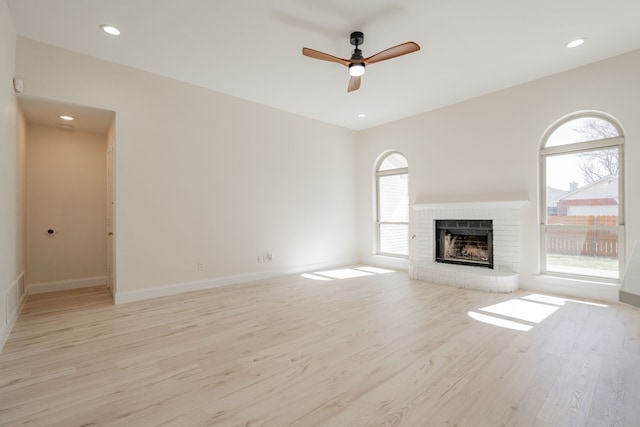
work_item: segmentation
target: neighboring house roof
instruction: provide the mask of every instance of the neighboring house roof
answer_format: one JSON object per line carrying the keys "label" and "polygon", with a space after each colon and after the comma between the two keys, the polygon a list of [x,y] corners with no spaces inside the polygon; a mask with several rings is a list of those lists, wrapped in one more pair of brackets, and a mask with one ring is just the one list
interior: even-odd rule
{"label": "neighboring house roof", "polygon": [[553,187],[547,186],[546,191],[546,206],[552,207],[557,205],[560,198],[564,195],[568,193],[570,191],[558,189]]}
{"label": "neighboring house roof", "polygon": [[564,195],[559,198],[558,201],[568,201],[605,199],[609,200],[614,204],[618,203],[618,176],[607,176],[588,184]]}

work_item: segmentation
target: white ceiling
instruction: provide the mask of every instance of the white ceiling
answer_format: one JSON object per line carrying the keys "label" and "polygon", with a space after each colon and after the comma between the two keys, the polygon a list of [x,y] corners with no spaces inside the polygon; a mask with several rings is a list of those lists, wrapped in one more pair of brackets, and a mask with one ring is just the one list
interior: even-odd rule
{"label": "white ceiling", "polygon": [[[21,96],[19,102],[22,110],[28,123],[57,127],[66,130],[80,131],[104,134],[106,135],[115,116],[115,112],[78,105],[47,100],[36,98]],[[72,121],[66,121],[60,118],[61,115],[71,116],[75,119]]]}
{"label": "white ceiling", "polygon": [[[358,130],[427,111],[640,48],[640,0],[461,0],[455,1],[427,0],[93,0],[8,0],[18,35],[100,58],[170,77],[311,118]],[[302,57],[301,48],[307,47],[345,58],[350,56],[349,34],[355,30],[363,31],[366,39],[362,49],[365,57],[407,41],[415,41],[422,47],[421,51],[368,67],[360,91],[347,93],[348,71],[341,65]],[[106,35],[97,29],[105,22],[121,28],[122,35],[116,38]],[[575,49],[565,48],[567,41],[584,36],[588,42]],[[357,118],[358,113],[367,113],[367,118]]]}

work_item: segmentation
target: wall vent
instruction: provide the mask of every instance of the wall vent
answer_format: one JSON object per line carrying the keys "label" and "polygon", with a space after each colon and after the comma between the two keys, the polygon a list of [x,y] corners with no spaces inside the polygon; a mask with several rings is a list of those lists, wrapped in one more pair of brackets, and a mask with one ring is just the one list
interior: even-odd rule
{"label": "wall vent", "polygon": [[25,277],[23,273],[18,279],[17,290],[17,300],[18,304],[21,303],[25,295]]}
{"label": "wall vent", "polygon": [[25,285],[24,274],[21,274],[14,282],[6,292],[6,324],[9,324],[14,321],[17,316],[17,311],[25,295]]}
{"label": "wall vent", "polygon": [[5,324],[10,324],[15,315],[18,306],[17,289],[17,280],[12,287],[7,291],[6,296],[6,315]]}

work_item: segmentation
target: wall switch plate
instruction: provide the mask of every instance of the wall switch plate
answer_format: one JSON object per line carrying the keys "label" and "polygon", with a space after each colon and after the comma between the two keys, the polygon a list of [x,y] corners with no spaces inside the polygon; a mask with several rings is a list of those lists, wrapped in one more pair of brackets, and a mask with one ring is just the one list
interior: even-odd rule
{"label": "wall switch plate", "polygon": [[206,270],[206,267],[204,263],[202,262],[198,262],[197,265],[197,269],[200,271]]}

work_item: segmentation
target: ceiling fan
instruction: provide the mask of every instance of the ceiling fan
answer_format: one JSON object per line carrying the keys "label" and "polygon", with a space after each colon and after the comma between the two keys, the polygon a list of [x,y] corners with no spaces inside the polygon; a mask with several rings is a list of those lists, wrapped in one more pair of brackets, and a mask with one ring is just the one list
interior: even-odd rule
{"label": "ceiling fan", "polygon": [[416,42],[407,42],[387,49],[366,58],[363,57],[359,46],[363,44],[364,36],[361,31],[351,32],[350,38],[350,42],[355,48],[350,59],[344,59],[305,47],[302,50],[303,55],[313,58],[338,63],[348,67],[349,69],[350,79],[348,87],[348,92],[354,91],[360,88],[361,82],[361,77],[365,71],[365,66],[418,51],[420,47]]}

